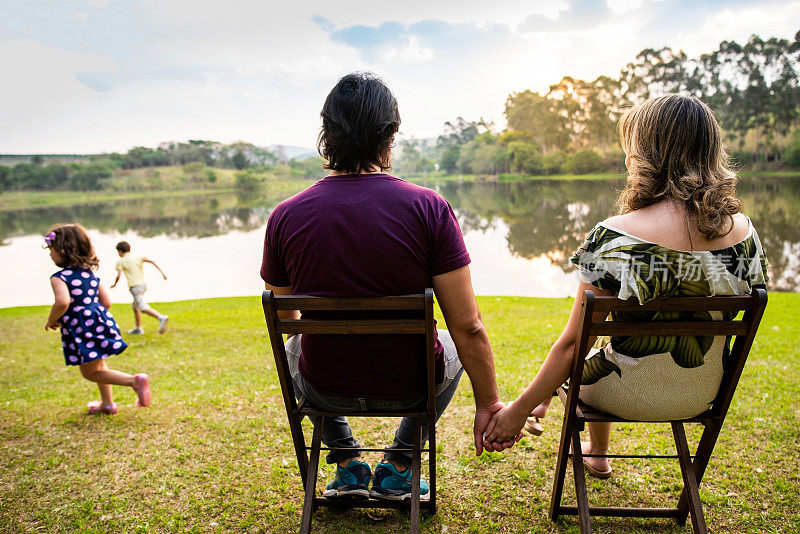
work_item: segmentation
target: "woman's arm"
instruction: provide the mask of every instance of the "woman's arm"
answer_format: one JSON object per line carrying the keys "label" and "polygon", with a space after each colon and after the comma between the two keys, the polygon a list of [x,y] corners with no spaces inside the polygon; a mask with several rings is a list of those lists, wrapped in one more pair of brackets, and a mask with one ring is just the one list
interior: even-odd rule
{"label": "woman's arm", "polygon": [[[534,379],[520,396],[496,415],[487,427],[486,441],[503,442],[518,434],[524,425],[527,418],[535,407],[548,398],[562,385],[569,375],[578,335],[578,326],[581,309],[581,301],[585,290],[591,290],[598,296],[614,296],[613,291],[602,290],[586,282],[581,282],[567,323],[559,337],[552,347],[545,361]],[[594,313],[593,321],[604,321],[607,315]],[[589,338],[588,347],[594,344],[595,338]]]}
{"label": "woman's arm", "polygon": [[68,290],[66,284],[61,279],[54,276],[50,278],[51,285],[54,295],[54,303],[51,308],[44,330],[54,329],[53,330],[60,328],[60,319],[68,309],[70,301]]}

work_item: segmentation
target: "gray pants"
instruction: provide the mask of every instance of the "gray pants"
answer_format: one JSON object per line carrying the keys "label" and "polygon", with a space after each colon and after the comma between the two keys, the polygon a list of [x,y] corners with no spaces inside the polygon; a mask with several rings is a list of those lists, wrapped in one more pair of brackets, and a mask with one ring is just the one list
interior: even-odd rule
{"label": "gray pants", "polygon": [[[299,362],[301,351],[301,335],[295,335],[286,342],[286,351],[296,398],[304,397],[314,406],[324,409],[355,412],[367,410],[402,411],[425,402],[425,397],[406,401],[338,397],[327,395],[317,391],[305,381],[299,371]],[[323,419],[322,440],[327,447],[345,447],[353,450],[336,450],[328,452],[326,459],[328,464],[337,463],[360,455],[360,443],[353,435],[346,418],[342,416]],[[445,330],[438,330],[438,337],[444,348],[444,381],[436,386],[436,404],[437,420],[449,404],[457,388],[463,369],[450,334]],[[389,448],[411,449],[413,445],[413,419],[403,418],[396,431],[393,443]],[[410,468],[412,461],[411,451],[386,452],[387,459]],[[428,427],[423,425],[423,447],[428,437]]]}

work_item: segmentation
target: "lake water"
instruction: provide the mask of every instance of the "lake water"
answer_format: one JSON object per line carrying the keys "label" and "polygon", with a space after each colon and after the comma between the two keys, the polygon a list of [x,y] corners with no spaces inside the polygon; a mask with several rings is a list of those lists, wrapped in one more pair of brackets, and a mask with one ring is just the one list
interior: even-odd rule
{"label": "lake water", "polygon": [[[135,251],[156,261],[169,277],[165,282],[151,266],[145,266],[148,283],[148,300],[163,301],[226,296],[260,295],[263,285],[258,275],[266,220],[272,208],[288,194],[269,192],[259,195],[222,194],[145,199],[0,212],[0,307],[45,304],[53,302],[48,276],[57,270],[43,246],[42,236],[53,222],[76,221],[88,228],[101,264],[98,275],[108,287],[115,279],[116,242],[127,239]],[[461,225],[472,260],[471,270],[475,289],[478,295],[509,295],[555,297],[574,295],[578,274],[566,262],[594,224],[615,212],[614,203],[623,181],[538,181],[522,183],[426,183],[450,201]],[[739,194],[760,235],[772,267],[770,290],[800,292],[800,179],[758,177],[740,181]],[[130,303],[124,280],[111,293],[113,302]]]}

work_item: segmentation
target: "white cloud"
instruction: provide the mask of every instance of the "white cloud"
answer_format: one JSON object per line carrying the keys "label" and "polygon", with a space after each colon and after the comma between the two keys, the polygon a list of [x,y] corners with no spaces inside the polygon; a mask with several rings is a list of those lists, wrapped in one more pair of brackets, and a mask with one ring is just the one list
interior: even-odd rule
{"label": "white cloud", "polygon": [[410,35],[404,47],[400,48],[388,48],[380,53],[381,59],[386,62],[399,61],[412,63],[433,61],[434,57],[434,50],[430,48],[421,45],[418,36]]}
{"label": "white cloud", "polygon": [[[502,128],[504,103],[509,93],[526,89],[545,91],[565,74],[590,80],[601,74],[614,75],[644,47],[668,45],[694,55],[714,49],[722,39],[744,40],[751,34],[793,36],[800,18],[800,0],[775,1],[738,8],[727,7],[691,24],[692,8],[681,8],[684,18],[672,20],[662,14],[674,5],[647,0],[609,0],[586,7],[579,3],[515,0],[487,3],[483,0],[415,0],[375,8],[374,2],[271,2],[190,0],[143,1],[127,11],[104,0],[50,3],[47,19],[36,11],[22,33],[31,38],[5,40],[0,34],[0,72],[15,83],[0,84],[0,98],[5,104],[0,110],[0,153],[119,150],[173,139],[206,138],[224,141],[244,139],[260,144],[314,145],[322,102],[337,78],[353,70],[371,70],[384,77],[398,97],[403,121],[401,132],[419,137],[438,136],[444,122],[462,116],[468,119],[487,118]],[[345,29],[369,33],[367,40],[333,38],[330,32]],[[388,22],[396,33],[384,42],[381,24]],[[75,22],[75,4],[88,11],[85,21]],[[531,14],[538,14],[533,25],[523,24]]]}
{"label": "white cloud", "polygon": [[641,8],[645,2],[642,0],[607,0],[607,6],[611,9],[616,13],[620,14],[635,10]]}
{"label": "white cloud", "polygon": [[800,1],[795,0],[790,2],[773,2],[737,9],[728,8],[713,14],[707,18],[701,30],[688,33],[677,32],[674,43],[670,43],[672,47],[683,49],[690,57],[715,50],[722,40],[735,40],[741,44],[749,39],[750,35],[757,34],[764,38],[776,36],[791,39],[800,28]]}

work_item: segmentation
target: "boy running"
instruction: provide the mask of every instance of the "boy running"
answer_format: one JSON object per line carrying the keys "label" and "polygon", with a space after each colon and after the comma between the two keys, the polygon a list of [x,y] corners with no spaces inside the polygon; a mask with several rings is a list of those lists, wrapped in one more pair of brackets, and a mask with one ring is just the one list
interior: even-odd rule
{"label": "boy running", "polygon": [[145,282],[143,270],[143,263],[150,263],[156,267],[166,281],[167,277],[158,265],[153,261],[145,257],[135,256],[130,253],[131,248],[129,242],[121,241],[116,245],[116,249],[121,259],[116,263],[117,276],[111,288],[115,287],[124,271],[133,300],[132,307],[134,312],[136,327],[127,333],[132,334],[145,334],[141,324],[141,312],[159,320],[159,334],[166,332],[169,319],[167,315],[162,315],[148,305],[142,296],[147,288]]}

